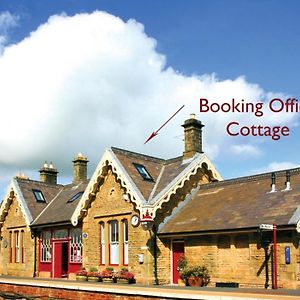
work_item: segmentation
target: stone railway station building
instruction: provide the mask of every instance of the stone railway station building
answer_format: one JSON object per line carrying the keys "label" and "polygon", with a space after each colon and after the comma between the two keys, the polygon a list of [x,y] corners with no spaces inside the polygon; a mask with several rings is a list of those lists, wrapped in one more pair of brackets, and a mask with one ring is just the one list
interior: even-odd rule
{"label": "stone railway station building", "polygon": [[221,176],[202,149],[202,124],[193,116],[183,123],[185,135],[185,148],[182,156],[166,160],[112,147],[105,151],[91,178],[87,179],[87,158],[80,154],[74,159],[74,176],[72,184],[62,185],[57,183],[57,171],[52,164],[45,164],[40,170],[40,181],[31,180],[22,175],[13,178],[0,208],[0,273],[4,275],[52,278],[75,278],[75,273],[83,267],[89,269],[95,267],[100,271],[110,266],[116,270],[126,267],[134,274],[138,284],[178,284],[178,259],[184,255],[190,264],[207,266],[211,276],[210,285],[233,282],[246,287],[264,287],[269,274],[274,275],[274,262],[271,255],[273,244],[271,232],[258,230],[261,224],[277,224],[277,278],[279,288],[300,288],[300,251],[299,247],[300,193],[300,169],[296,169],[225,180]]}

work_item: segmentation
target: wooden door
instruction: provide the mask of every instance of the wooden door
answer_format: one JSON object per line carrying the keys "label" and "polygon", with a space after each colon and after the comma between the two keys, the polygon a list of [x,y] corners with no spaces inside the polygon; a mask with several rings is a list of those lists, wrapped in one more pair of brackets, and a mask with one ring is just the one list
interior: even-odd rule
{"label": "wooden door", "polygon": [[60,242],[55,242],[53,243],[54,249],[53,266],[53,277],[56,278],[61,278],[62,276],[62,243]]}
{"label": "wooden door", "polygon": [[173,248],[172,257],[172,261],[173,271],[172,269],[173,284],[178,284],[178,280],[180,277],[180,275],[178,269],[178,262],[180,258],[184,255],[184,242],[180,241],[174,241],[172,244],[172,250]]}

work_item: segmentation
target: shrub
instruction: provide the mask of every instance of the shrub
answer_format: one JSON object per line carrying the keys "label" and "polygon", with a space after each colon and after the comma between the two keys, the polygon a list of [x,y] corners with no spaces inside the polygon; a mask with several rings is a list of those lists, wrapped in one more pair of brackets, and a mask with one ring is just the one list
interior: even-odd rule
{"label": "shrub", "polygon": [[185,280],[192,277],[202,277],[204,281],[204,285],[207,285],[210,281],[210,276],[207,267],[203,266],[187,266],[181,271],[180,272],[180,277]]}

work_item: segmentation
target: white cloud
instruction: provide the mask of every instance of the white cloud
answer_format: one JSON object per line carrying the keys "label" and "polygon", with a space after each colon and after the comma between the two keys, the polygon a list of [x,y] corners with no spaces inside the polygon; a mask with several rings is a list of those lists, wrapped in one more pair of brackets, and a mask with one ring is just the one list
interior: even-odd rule
{"label": "white cloud", "polygon": [[[38,169],[44,160],[53,161],[61,172],[60,176],[71,174],[72,157],[81,150],[92,162],[91,170],[95,166],[104,149],[112,145],[164,157],[179,156],[183,149],[183,143],[172,137],[182,134],[181,125],[191,112],[199,112],[199,98],[203,97],[220,102],[234,98],[254,101],[265,100],[270,95],[257,85],[248,83],[244,77],[221,81],[214,75],[192,76],[185,76],[170,68],[165,68],[166,57],[156,52],[156,41],[145,34],[143,26],[132,19],[126,22],[114,16],[101,12],[96,12],[89,14],[79,14],[71,17],[63,15],[52,17],[18,44],[7,46],[0,57],[0,99],[1,103],[0,120],[0,165],[15,169]],[[204,130],[204,151],[215,158],[218,154],[220,144],[229,139],[224,130],[226,124],[233,118],[232,114],[212,115],[214,114],[196,114],[206,126]],[[151,143],[144,145],[146,138],[172,115],[184,103],[186,108],[170,122]],[[256,123],[261,120],[247,114],[234,115],[234,118],[244,123]],[[281,123],[294,124],[296,116],[285,114],[277,121]],[[264,124],[272,124],[275,120],[264,118]],[[255,152],[248,147],[246,151]]]}
{"label": "white cloud", "polygon": [[298,167],[300,167],[300,164],[297,164],[289,162],[271,162],[271,163],[264,167],[258,168],[253,170],[248,174],[253,174],[264,173],[268,172],[284,170],[288,169],[292,169]]}
{"label": "white cloud", "polygon": [[18,25],[19,16],[13,15],[7,11],[5,11],[0,13],[0,32],[4,33],[8,31],[7,30]]}
{"label": "white cloud", "polygon": [[239,145],[232,145],[231,148],[232,153],[237,155],[241,155],[245,157],[257,157],[262,155],[262,151],[257,147],[249,144],[243,144]]}
{"label": "white cloud", "polygon": [[0,54],[1,54],[5,45],[8,41],[8,37],[7,36],[10,29],[17,26],[18,24],[19,16],[14,15],[7,11],[3,11],[5,12],[0,12]]}

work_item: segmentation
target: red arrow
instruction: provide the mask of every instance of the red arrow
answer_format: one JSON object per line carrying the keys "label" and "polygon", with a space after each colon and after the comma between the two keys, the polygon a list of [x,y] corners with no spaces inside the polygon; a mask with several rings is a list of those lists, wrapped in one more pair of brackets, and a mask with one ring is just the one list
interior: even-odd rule
{"label": "red arrow", "polygon": [[159,131],[174,117],[179,111],[183,109],[185,105],[184,105],[176,111],[161,127],[157,130],[154,132],[152,132],[152,133],[145,142],[144,144],[145,144],[158,134]]}

